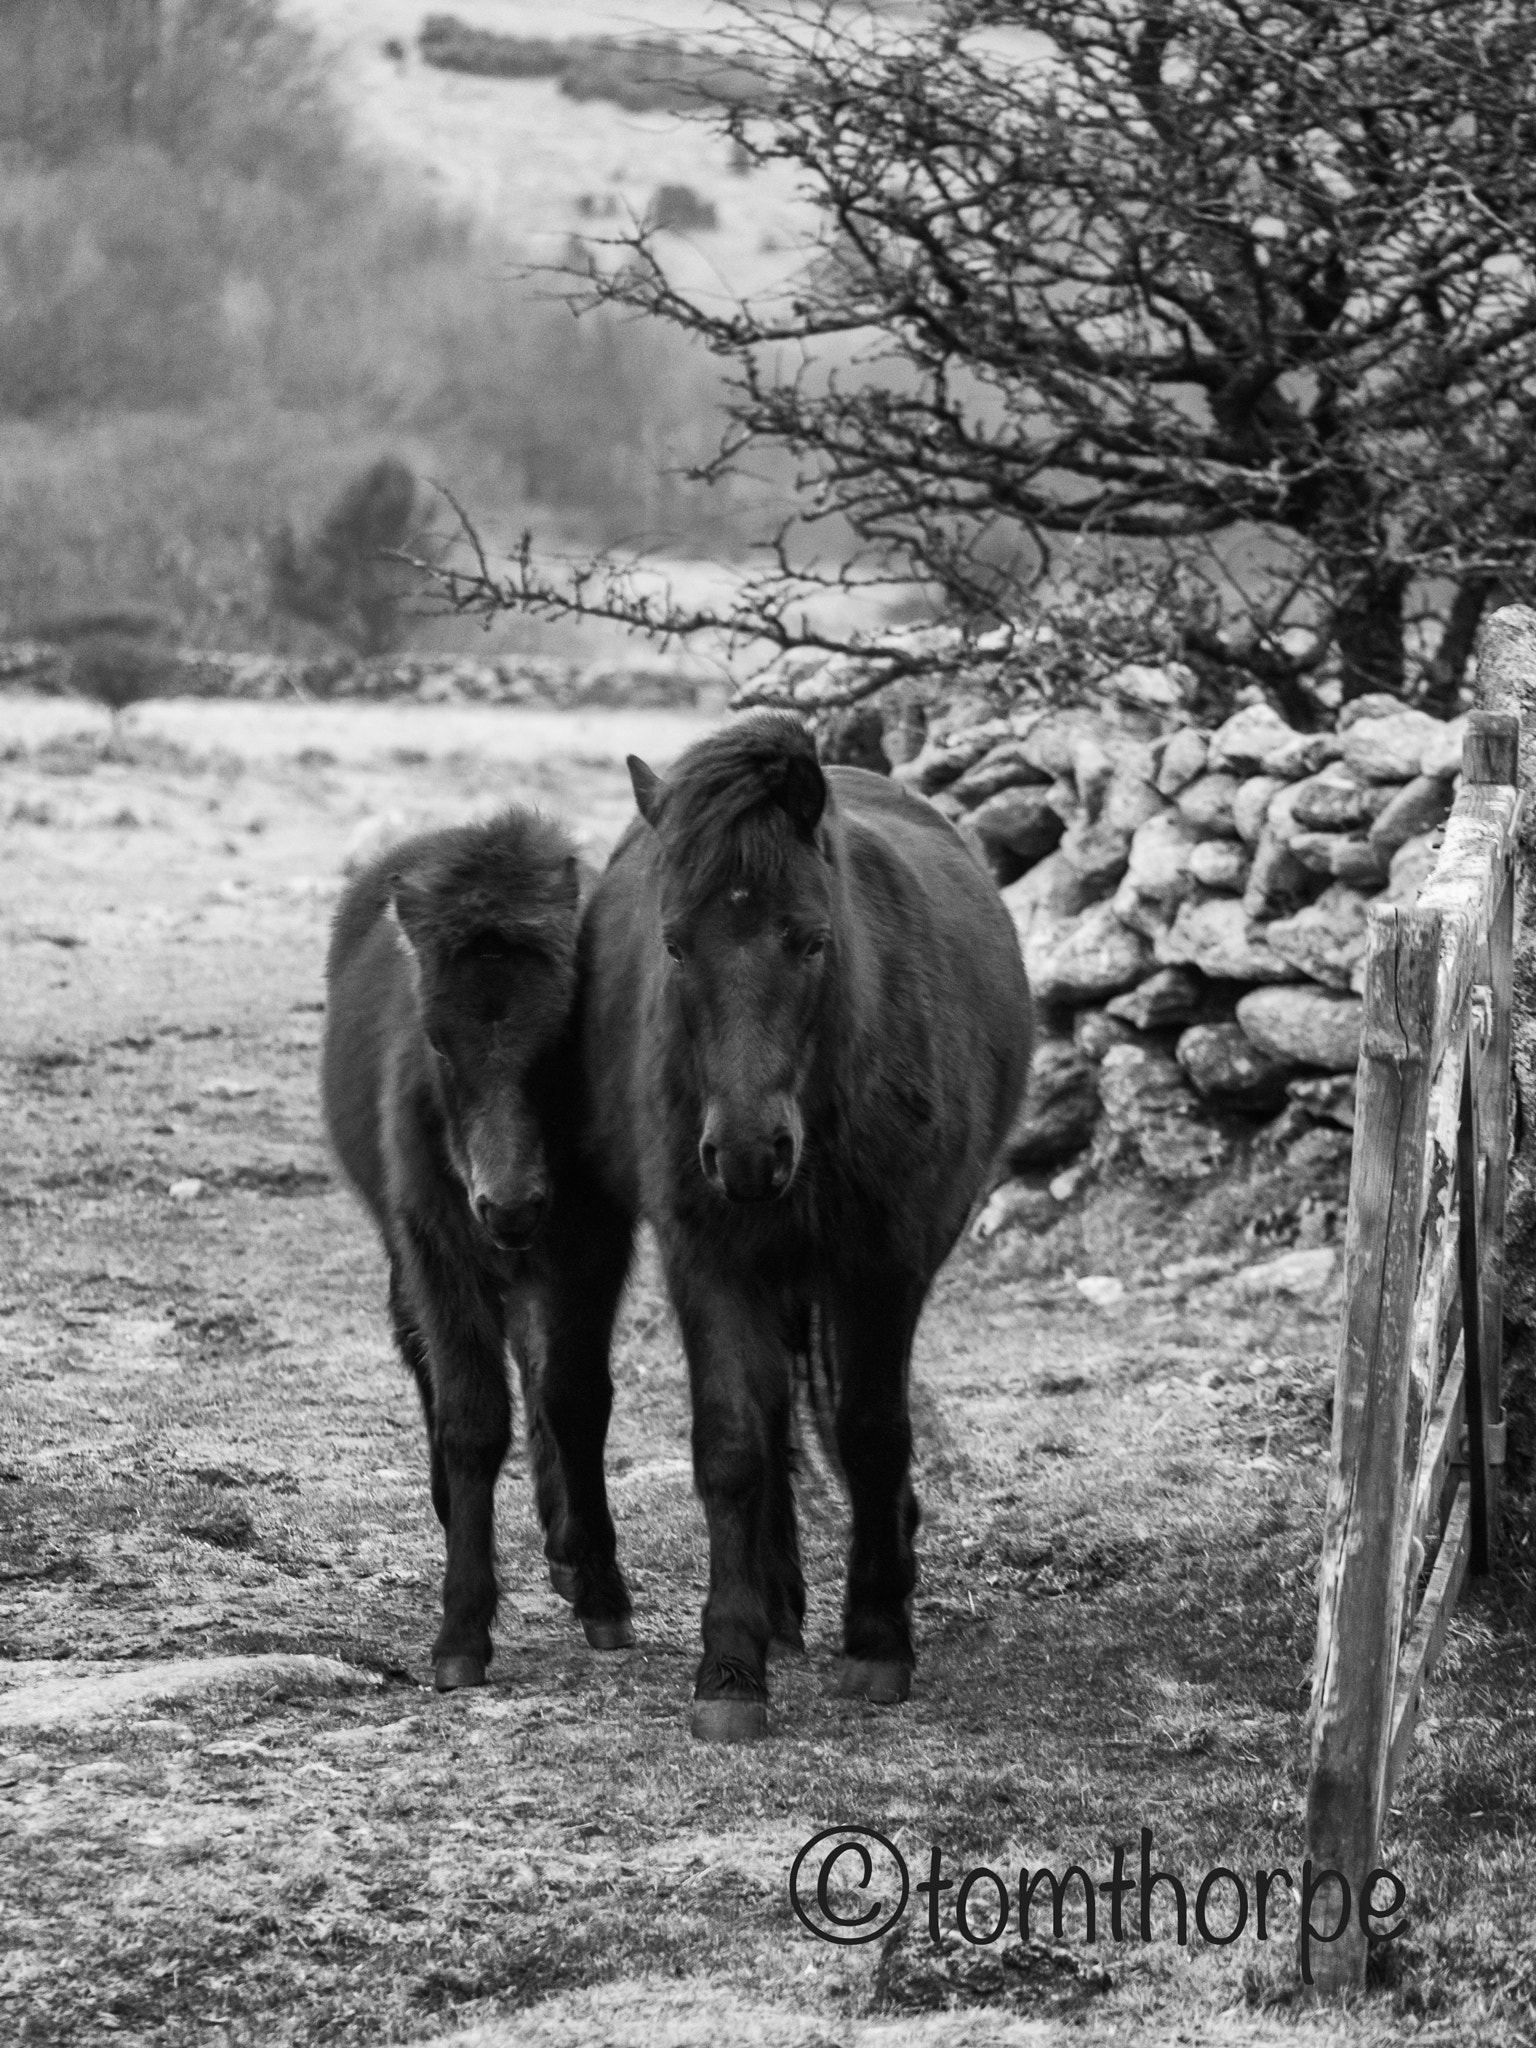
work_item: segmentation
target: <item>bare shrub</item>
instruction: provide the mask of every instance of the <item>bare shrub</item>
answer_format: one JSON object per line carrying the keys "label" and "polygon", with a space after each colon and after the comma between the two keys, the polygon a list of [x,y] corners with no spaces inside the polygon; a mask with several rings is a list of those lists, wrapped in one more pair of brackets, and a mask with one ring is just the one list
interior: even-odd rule
{"label": "bare shrub", "polygon": [[118,742],[123,713],[137,703],[165,693],[170,675],[165,650],[142,638],[108,630],[87,633],[72,647],[67,668],[67,684],[75,693],[105,706],[112,714],[112,745]]}
{"label": "bare shrub", "polygon": [[682,233],[710,232],[719,228],[717,209],[712,201],[704,199],[686,184],[667,184],[658,188],[651,201],[647,217],[648,225],[655,230]]}
{"label": "bare shrub", "polygon": [[403,644],[406,629],[401,607],[409,589],[410,574],[388,552],[405,548],[412,538],[417,483],[410,469],[396,458],[384,457],[345,485],[311,538],[301,543],[287,523],[274,535],[269,556],[274,603],[293,616],[326,627],[363,656],[391,652]]}

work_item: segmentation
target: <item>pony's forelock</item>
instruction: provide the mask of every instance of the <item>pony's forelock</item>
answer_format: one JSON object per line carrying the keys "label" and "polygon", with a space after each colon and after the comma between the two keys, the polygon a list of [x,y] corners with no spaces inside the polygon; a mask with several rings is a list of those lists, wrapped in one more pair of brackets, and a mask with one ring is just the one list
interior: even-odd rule
{"label": "pony's forelock", "polygon": [[812,736],[799,720],[787,713],[763,712],[743,718],[693,746],[669,774],[658,827],[666,866],[681,908],[694,907],[724,890],[740,887],[769,891],[783,883],[796,847],[806,844],[808,834],[799,827],[786,802],[786,794],[804,810],[811,790],[818,791],[822,800],[809,806],[817,819],[828,796]]}

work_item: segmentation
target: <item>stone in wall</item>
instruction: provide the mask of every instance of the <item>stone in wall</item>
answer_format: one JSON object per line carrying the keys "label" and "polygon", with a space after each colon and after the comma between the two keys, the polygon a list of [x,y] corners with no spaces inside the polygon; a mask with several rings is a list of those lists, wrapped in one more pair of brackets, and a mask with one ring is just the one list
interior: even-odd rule
{"label": "stone in wall", "polygon": [[1288,914],[1314,898],[1322,885],[1312,871],[1301,862],[1284,842],[1266,825],[1259,838],[1242,901],[1244,912],[1254,920],[1266,920]]}
{"label": "stone in wall", "polygon": [[1060,1164],[1087,1146],[1100,1110],[1095,1064],[1071,1039],[1045,1036],[1034,1047],[1026,1099],[1003,1147],[1003,1157],[1012,1172]]}
{"label": "stone in wall", "polygon": [[982,802],[969,814],[971,823],[985,844],[999,846],[1032,865],[1046,856],[1059,843],[1065,826],[1051,803],[1049,790],[1033,783],[1005,789]]}
{"label": "stone in wall", "polygon": [[1235,835],[1234,806],[1241,779],[1235,774],[1224,772],[1207,772],[1194,780],[1179,793],[1176,804],[1180,816],[1202,837]]}
{"label": "stone in wall", "polygon": [[1290,841],[1299,832],[1354,832],[1368,828],[1391,800],[1391,789],[1364,782],[1340,763],[1288,786],[1271,804],[1267,820],[1281,837]]}
{"label": "stone in wall", "polygon": [[1047,711],[1033,726],[1026,738],[1023,751],[1025,760],[1040,773],[1051,778],[1070,776],[1073,771],[1073,744],[1083,738],[1097,742],[1104,729],[1102,719],[1081,707]]}
{"label": "stone in wall", "polygon": [[1248,917],[1240,900],[1229,896],[1191,898],[1181,904],[1170,929],[1153,940],[1154,956],[1160,965],[1190,964],[1212,979],[1271,982],[1295,979],[1299,970],[1268,947],[1260,927]]}
{"label": "stone in wall", "polygon": [[1308,1114],[1346,1130],[1354,1130],[1355,1124],[1356,1075],[1352,1072],[1296,1078],[1287,1084],[1287,1096]]}
{"label": "stone in wall", "polygon": [[1421,773],[1396,789],[1371,826],[1368,835],[1373,845],[1390,856],[1409,839],[1439,829],[1449,817],[1453,802],[1453,787],[1450,781]]}
{"label": "stone in wall", "polygon": [[1143,823],[1132,836],[1126,872],[1114,900],[1118,916],[1149,938],[1169,925],[1178,905],[1196,886],[1189,872],[1189,854],[1199,841],[1197,832],[1175,811],[1165,811]]}
{"label": "stone in wall", "polygon": [[1088,1007],[1077,1011],[1074,1017],[1072,1035],[1074,1046],[1096,1066],[1114,1045],[1139,1043],[1141,1034],[1128,1023],[1111,1014],[1111,1007]]}
{"label": "stone in wall", "polygon": [[1182,1033],[1176,1047],[1176,1059],[1200,1096],[1254,1110],[1274,1113],[1284,1102],[1286,1080],[1295,1071],[1295,1062],[1276,1058],[1257,1047],[1237,1022],[1196,1024]]}
{"label": "stone in wall", "polygon": [[1368,890],[1378,888],[1387,881],[1391,857],[1363,834],[1297,832],[1289,840],[1289,850],[1297,860],[1317,874],[1330,875],[1355,887]]}
{"label": "stone in wall", "polygon": [[1192,727],[1182,727],[1170,736],[1158,752],[1155,777],[1155,785],[1159,793],[1172,798],[1205,770],[1209,742],[1204,734]]}
{"label": "stone in wall", "polygon": [[1285,918],[1271,921],[1265,930],[1268,946],[1297,967],[1307,978],[1338,990],[1358,990],[1357,974],[1363,964],[1370,899],[1344,882],[1331,883],[1314,902]]}
{"label": "stone in wall", "polygon": [[1010,737],[989,749],[980,759],[964,771],[948,786],[952,795],[967,805],[978,804],[1006,789],[1025,783],[1039,783],[1048,780],[1023,759],[1024,741]]}
{"label": "stone in wall", "polygon": [[1072,917],[1059,919],[1037,910],[1026,935],[1023,950],[1026,972],[1037,1001],[1044,1005],[1075,1005],[1100,1001],[1135,985],[1152,966],[1152,948],[1146,937],[1121,923],[1110,902],[1100,902]]}
{"label": "stone in wall", "polygon": [[1342,759],[1345,765],[1364,780],[1379,782],[1404,781],[1418,774],[1425,749],[1440,738],[1441,723],[1423,712],[1398,706],[1389,715],[1354,721],[1342,735]]}
{"label": "stone in wall", "polygon": [[1111,889],[1127,869],[1133,837],[1137,829],[1164,810],[1164,801],[1140,771],[1143,762],[1137,759],[1117,764],[1098,795],[1096,815],[1090,816],[1085,808],[1069,825],[1060,846],[1063,856],[1098,890]]}
{"label": "stone in wall", "polygon": [[1057,919],[1070,918],[1087,908],[1092,899],[1092,893],[1079,874],[1059,852],[1053,852],[1028,870],[1020,879],[1002,890],[1002,900],[1009,911],[1022,942],[1038,914]]}
{"label": "stone in wall", "polygon": [[1353,1070],[1358,1061],[1362,1010],[1360,997],[1328,992],[1314,985],[1299,983],[1289,987],[1255,989],[1237,1002],[1237,1020],[1256,1047],[1277,1059],[1337,1072]]}
{"label": "stone in wall", "polygon": [[1334,732],[1321,732],[1308,734],[1295,733],[1265,756],[1262,765],[1262,774],[1280,781],[1291,781],[1312,776],[1342,756],[1343,740]]}
{"label": "stone in wall", "polygon": [[1095,1160],[1104,1164],[1129,1152],[1157,1177],[1174,1183],[1202,1178],[1220,1170],[1230,1157],[1230,1143],[1219,1128],[1205,1120],[1175,1058],[1152,1046],[1118,1045],[1106,1052],[1097,1072],[1103,1114],[1093,1143]]}
{"label": "stone in wall", "polygon": [[1211,737],[1207,759],[1210,770],[1229,770],[1245,776],[1260,772],[1266,759],[1279,748],[1295,737],[1293,730],[1269,705],[1260,704],[1244,708],[1225,721]]}
{"label": "stone in wall", "polygon": [[1246,888],[1253,864],[1253,852],[1241,843],[1230,839],[1203,840],[1190,851],[1189,870],[1195,881],[1205,888],[1241,896]]}
{"label": "stone in wall", "polygon": [[1271,803],[1285,785],[1280,779],[1265,775],[1246,777],[1241,783],[1233,804],[1233,827],[1238,837],[1247,844],[1257,846],[1263,832]]}
{"label": "stone in wall", "polygon": [[1104,688],[1130,707],[1160,714],[1167,719],[1177,717],[1198,685],[1194,673],[1181,663],[1170,662],[1157,665],[1133,663],[1124,665],[1105,679]]}
{"label": "stone in wall", "polygon": [[1113,999],[1106,1007],[1107,1015],[1141,1031],[1150,1031],[1194,1022],[1204,1014],[1207,1002],[1207,985],[1199,974],[1186,966],[1159,968],[1133,989]]}
{"label": "stone in wall", "polygon": [[953,783],[978,762],[999,742],[1012,736],[1007,720],[994,719],[956,735],[953,745],[942,739],[930,738],[915,757],[893,769],[894,778],[922,794],[930,796]]}

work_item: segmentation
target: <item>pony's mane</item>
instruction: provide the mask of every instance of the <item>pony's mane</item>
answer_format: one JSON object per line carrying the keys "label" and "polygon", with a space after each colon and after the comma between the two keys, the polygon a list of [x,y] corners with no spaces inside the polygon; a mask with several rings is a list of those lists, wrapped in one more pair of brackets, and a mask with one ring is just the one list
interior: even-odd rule
{"label": "pony's mane", "polygon": [[669,873],[683,887],[683,907],[693,907],[732,885],[771,889],[783,880],[795,845],[803,843],[781,795],[791,772],[820,771],[813,736],[791,713],[764,710],[744,717],[690,747],[670,772],[659,829]]}

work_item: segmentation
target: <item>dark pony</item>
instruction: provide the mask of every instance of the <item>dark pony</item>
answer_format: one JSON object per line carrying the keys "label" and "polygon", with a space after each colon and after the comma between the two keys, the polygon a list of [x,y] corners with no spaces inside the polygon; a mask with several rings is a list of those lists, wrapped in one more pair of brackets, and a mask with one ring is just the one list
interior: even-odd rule
{"label": "dark pony", "polygon": [[992,884],[936,808],[862,769],[821,769],[809,733],[787,714],[745,716],[687,752],[667,782],[630,760],[640,817],[619,845],[582,922],[580,1016],[588,1120],[582,1147],[589,1224],[560,1285],[585,1318],[579,1344],[552,1353],[545,1391],[565,1409],[554,1430],[570,1490],[589,1492],[606,1409],[583,1391],[606,1384],[607,1343],[639,1215],[654,1224],[687,1355],[692,1390],[694,1470],[708,1525],[711,1564],[692,1730],[706,1739],[742,1739],[765,1731],[769,1641],[799,1644],[805,1604],[791,1483],[790,1428],[794,1359],[817,1361],[853,1517],[838,1689],[887,1703],[907,1697],[914,1658],[909,1616],[918,1510],[910,1482],[909,1366],[914,1332],[930,1284],[982,1189],[1024,1090],[1030,1035],[1028,996],[1013,928]]}
{"label": "dark pony", "polygon": [[419,1390],[428,1432],[432,1502],[448,1538],[442,1622],[432,1656],[438,1690],[484,1682],[497,1595],[493,1561],[493,1493],[512,1433],[506,1355],[509,1338],[523,1379],[536,1496],[557,1589],[573,1600],[595,1647],[619,1647],[633,1640],[600,1473],[584,1475],[582,1571],[562,1565],[567,1502],[541,1412],[538,1379],[552,1314],[549,1277],[577,1220],[563,1194],[579,1088],[573,1032],[579,887],[577,855],[563,830],[534,813],[515,808],[488,822],[423,835],[391,849],[348,885],[336,912],[328,958],[322,1086],[326,1122],[340,1162],[375,1218],[389,1261],[389,1301],[396,1340]]}

